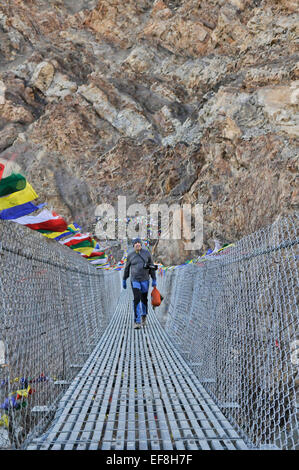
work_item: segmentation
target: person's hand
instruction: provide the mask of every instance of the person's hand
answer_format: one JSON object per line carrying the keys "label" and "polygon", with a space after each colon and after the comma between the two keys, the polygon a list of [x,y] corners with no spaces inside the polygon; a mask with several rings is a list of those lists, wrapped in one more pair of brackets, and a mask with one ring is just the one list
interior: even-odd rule
{"label": "person's hand", "polygon": [[123,284],[122,284],[124,289],[128,288],[127,287],[126,280],[123,280]]}
{"label": "person's hand", "polygon": [[152,282],[152,287],[155,287],[157,285],[157,281],[153,279]]}

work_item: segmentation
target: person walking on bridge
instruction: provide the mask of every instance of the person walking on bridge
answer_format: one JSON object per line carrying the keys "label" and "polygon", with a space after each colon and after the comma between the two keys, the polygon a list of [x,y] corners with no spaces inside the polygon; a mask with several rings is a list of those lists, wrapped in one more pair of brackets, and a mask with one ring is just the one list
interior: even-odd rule
{"label": "person walking on bridge", "polygon": [[148,301],[149,279],[151,275],[152,281],[152,286],[156,287],[156,276],[155,269],[150,252],[146,249],[142,247],[142,242],[140,238],[133,239],[133,246],[134,250],[128,253],[126,265],[124,270],[123,283],[123,287],[125,290],[127,286],[126,282],[130,274],[131,284],[134,297],[133,305],[134,311],[134,322],[135,320],[134,329],[141,329],[141,322],[144,327],[146,323],[146,316],[148,312]]}

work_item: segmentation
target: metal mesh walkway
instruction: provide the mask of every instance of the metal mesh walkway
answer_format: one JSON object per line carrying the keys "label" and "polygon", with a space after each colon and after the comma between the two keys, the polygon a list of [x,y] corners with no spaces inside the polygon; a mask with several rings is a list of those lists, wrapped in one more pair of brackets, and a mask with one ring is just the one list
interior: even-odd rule
{"label": "metal mesh walkway", "polygon": [[132,297],[129,289],[121,294],[119,303],[114,315],[106,331],[90,356],[60,401],[53,421],[46,433],[30,442],[26,449],[54,450],[91,449],[114,450],[148,450],[247,449],[246,444],[215,404],[186,363],[178,351],[174,348],[156,317],[154,311],[150,308],[146,326],[140,330],[133,330]]}

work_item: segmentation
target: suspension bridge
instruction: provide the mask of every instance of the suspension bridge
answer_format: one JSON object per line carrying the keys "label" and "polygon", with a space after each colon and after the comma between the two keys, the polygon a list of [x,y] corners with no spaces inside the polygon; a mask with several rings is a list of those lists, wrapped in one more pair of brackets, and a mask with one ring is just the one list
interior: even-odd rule
{"label": "suspension bridge", "polygon": [[200,450],[298,449],[297,389],[298,385],[298,291],[298,246],[297,219],[286,218],[241,240],[224,253],[196,263],[167,270],[157,276],[158,287],[164,297],[162,305],[154,310],[150,307],[146,325],[138,331],[133,328],[133,293],[121,289],[122,271],[97,269],[66,248],[33,232],[5,221],[0,226],[0,290],[0,346],[0,399],[1,407],[0,448],[30,450]]}

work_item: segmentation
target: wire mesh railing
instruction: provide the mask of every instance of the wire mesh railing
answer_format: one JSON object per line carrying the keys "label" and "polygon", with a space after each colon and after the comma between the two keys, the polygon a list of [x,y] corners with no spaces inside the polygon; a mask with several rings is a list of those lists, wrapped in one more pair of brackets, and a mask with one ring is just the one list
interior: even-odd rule
{"label": "wire mesh railing", "polygon": [[158,285],[164,297],[162,304],[156,311],[161,322],[174,345],[178,348],[206,389],[215,400],[223,413],[256,448],[298,449],[298,420],[297,411],[299,378],[298,371],[299,358],[298,317],[298,221],[297,216],[281,220],[241,240],[222,254],[210,256],[207,261],[176,268],[158,276]]}
{"label": "wire mesh railing", "polygon": [[71,250],[28,229],[9,222],[1,222],[0,227],[0,410],[0,448],[20,448],[33,429],[43,431],[52,419],[57,401],[93,349],[105,330],[116,307],[121,287],[120,274],[117,270],[103,273]]}

